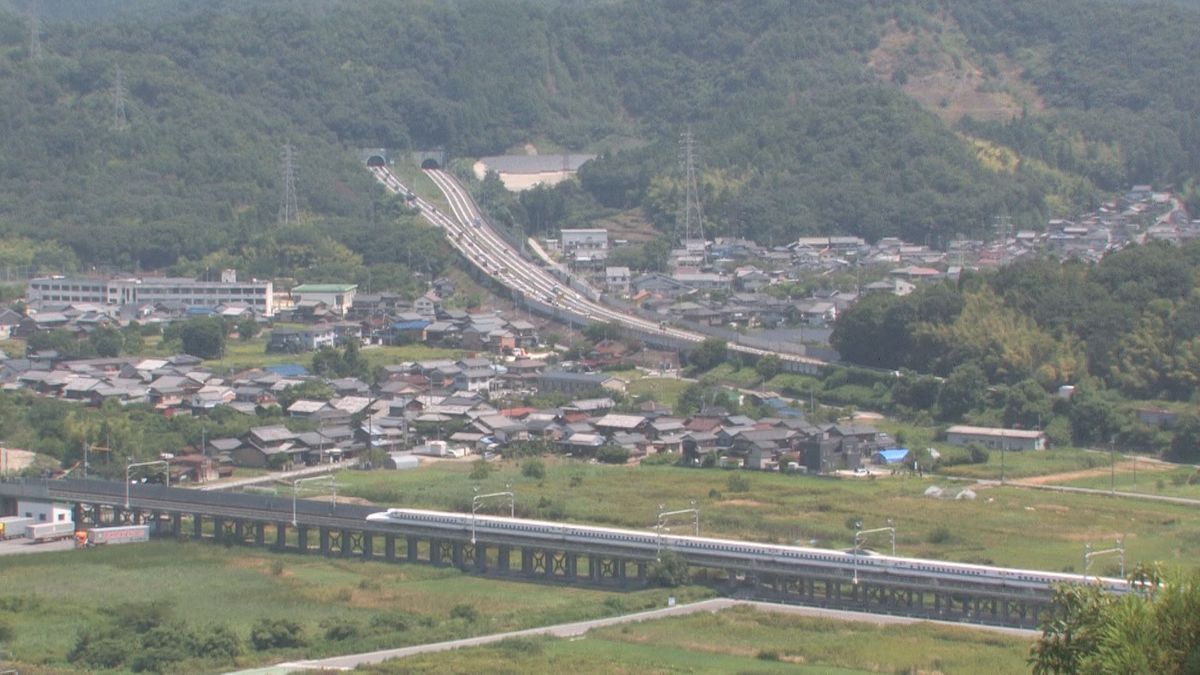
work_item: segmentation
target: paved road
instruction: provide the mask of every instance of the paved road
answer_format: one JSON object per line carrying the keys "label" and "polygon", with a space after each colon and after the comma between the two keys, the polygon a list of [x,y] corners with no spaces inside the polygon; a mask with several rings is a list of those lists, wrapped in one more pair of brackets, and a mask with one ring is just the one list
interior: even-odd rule
{"label": "paved road", "polygon": [[199,489],[203,491],[216,491],[239,488],[252,485],[276,483],[280,481],[289,482],[302,477],[315,476],[335,472],[353,465],[347,463],[338,463],[334,464],[325,464],[284,472],[274,472],[249,478],[237,479],[205,485]]}
{"label": "paved road", "polygon": [[[363,665],[421,654],[485,645],[510,638],[548,635],[561,638],[580,636],[595,628],[685,615],[700,612],[715,612],[737,606],[752,606],[759,610],[881,625],[910,624],[927,620],[906,617],[892,616],[724,598],[719,598],[700,602],[620,616],[509,632],[443,642],[323,659],[283,663],[267,668],[243,671],[233,675],[272,675],[313,669],[346,670]],[[990,626],[975,626],[952,622],[931,622],[962,628],[985,630],[1015,636],[1032,638],[1037,635],[1036,631]]]}
{"label": "paved road", "polygon": [[74,549],[74,538],[69,538],[51,542],[35,543],[23,537],[20,537],[0,542],[0,556],[8,555],[29,554],[56,551],[70,550]]}

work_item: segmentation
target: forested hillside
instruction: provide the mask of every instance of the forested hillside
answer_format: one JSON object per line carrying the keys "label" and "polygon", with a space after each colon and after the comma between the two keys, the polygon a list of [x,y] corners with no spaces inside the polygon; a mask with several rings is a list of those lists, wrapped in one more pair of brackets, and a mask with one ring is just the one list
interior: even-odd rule
{"label": "forested hillside", "polygon": [[[640,208],[664,231],[671,232],[679,205],[677,135],[689,124],[702,145],[706,214],[711,233],[739,233],[777,244],[804,233],[857,233],[872,239],[890,234],[937,245],[960,233],[980,235],[1004,212],[1026,227],[1095,198],[1096,191],[1139,182],[1188,184],[1200,169],[1197,13],[1167,4],[961,0],[806,2],[383,2],[138,3],[124,6],[63,0],[42,18],[40,59],[33,59],[25,5],[12,1],[0,18],[0,234],[8,243],[4,264],[196,269],[231,263],[254,275],[293,274],[301,278],[405,279],[412,251],[380,246],[395,218],[415,229],[410,216],[378,193],[350,150],[355,147],[446,148],[454,157],[499,152],[524,143],[605,153],[581,174],[583,189],[564,196],[574,209]],[[977,87],[999,91],[1019,80],[1041,97],[1039,107],[1009,122],[965,117],[953,127],[909,97],[898,81],[929,66],[929,50],[943,50],[947,62],[985,73]],[[280,149],[288,141],[296,147],[302,224],[277,228]],[[885,79],[869,63],[882,39],[920,35],[923,47],[902,50],[902,70]],[[1020,160],[1011,168],[981,161],[973,137],[1007,146]],[[112,95],[121,68],[127,124],[118,125]],[[533,227],[555,226],[518,208],[513,219]],[[444,264],[446,252],[422,241],[435,264]],[[998,60],[1018,66],[1014,74],[996,66]]]}

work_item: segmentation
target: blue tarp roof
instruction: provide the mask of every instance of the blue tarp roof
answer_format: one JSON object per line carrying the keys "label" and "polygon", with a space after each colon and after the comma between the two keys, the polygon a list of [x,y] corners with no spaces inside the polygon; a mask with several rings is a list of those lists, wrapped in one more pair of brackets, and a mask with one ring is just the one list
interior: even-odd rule
{"label": "blue tarp roof", "polygon": [[204,306],[190,306],[186,308],[186,314],[193,316],[208,316],[213,315],[216,313],[214,309]]}
{"label": "blue tarp roof", "polygon": [[901,462],[907,457],[909,450],[905,448],[892,448],[888,449],[880,450],[878,454],[884,459],[885,463],[892,464]]}
{"label": "blue tarp roof", "polygon": [[293,377],[304,376],[308,374],[307,370],[303,365],[292,363],[285,363],[283,364],[271,365],[264,367],[265,371],[284,377]]}
{"label": "blue tarp roof", "polygon": [[431,325],[431,322],[420,320],[410,321],[395,322],[390,326],[394,330],[402,331],[411,330],[421,330]]}

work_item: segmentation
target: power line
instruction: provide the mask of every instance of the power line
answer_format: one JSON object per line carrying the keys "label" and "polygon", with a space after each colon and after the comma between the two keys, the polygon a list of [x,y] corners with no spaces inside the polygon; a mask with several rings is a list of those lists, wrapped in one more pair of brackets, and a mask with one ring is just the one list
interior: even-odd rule
{"label": "power line", "polygon": [[281,167],[282,189],[278,222],[285,225],[298,222],[298,211],[296,190],[295,155],[293,147],[290,143],[286,143],[281,154]]}
{"label": "power line", "polygon": [[114,116],[113,121],[113,128],[118,131],[123,130],[128,127],[128,122],[126,114],[126,99],[127,93],[124,85],[123,76],[123,72],[119,64],[116,68],[115,82],[112,90],[113,112]]}
{"label": "power line", "polygon": [[697,157],[696,146],[690,126],[682,134],[681,142],[685,179],[684,248],[688,250],[693,244],[693,231],[697,235],[702,253],[704,262],[708,263],[702,214],[696,178],[695,164]]}
{"label": "power line", "polygon": [[40,19],[35,9],[30,11],[29,18],[30,37],[29,42],[29,57],[31,61],[37,61],[41,59],[42,53]]}

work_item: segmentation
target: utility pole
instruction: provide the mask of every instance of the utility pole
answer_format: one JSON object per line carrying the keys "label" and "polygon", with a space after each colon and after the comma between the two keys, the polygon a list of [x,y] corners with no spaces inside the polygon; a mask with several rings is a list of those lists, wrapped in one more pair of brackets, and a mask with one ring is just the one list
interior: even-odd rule
{"label": "utility pole", "polygon": [[691,129],[689,126],[682,135],[681,142],[685,177],[684,242],[685,251],[693,243],[693,233],[699,240],[704,264],[708,262],[699,192],[697,184],[695,167],[697,151]]}
{"label": "utility pole", "polygon": [[295,156],[293,146],[289,143],[285,143],[281,156],[281,171],[282,189],[280,207],[278,219],[279,224],[286,225],[298,222],[298,211],[295,180]]}
{"label": "utility pole", "polygon": [[126,100],[126,91],[123,79],[123,72],[119,64],[116,68],[115,82],[112,91],[113,110],[114,114],[113,123],[114,130],[120,131],[125,129],[128,125],[125,102]]}

